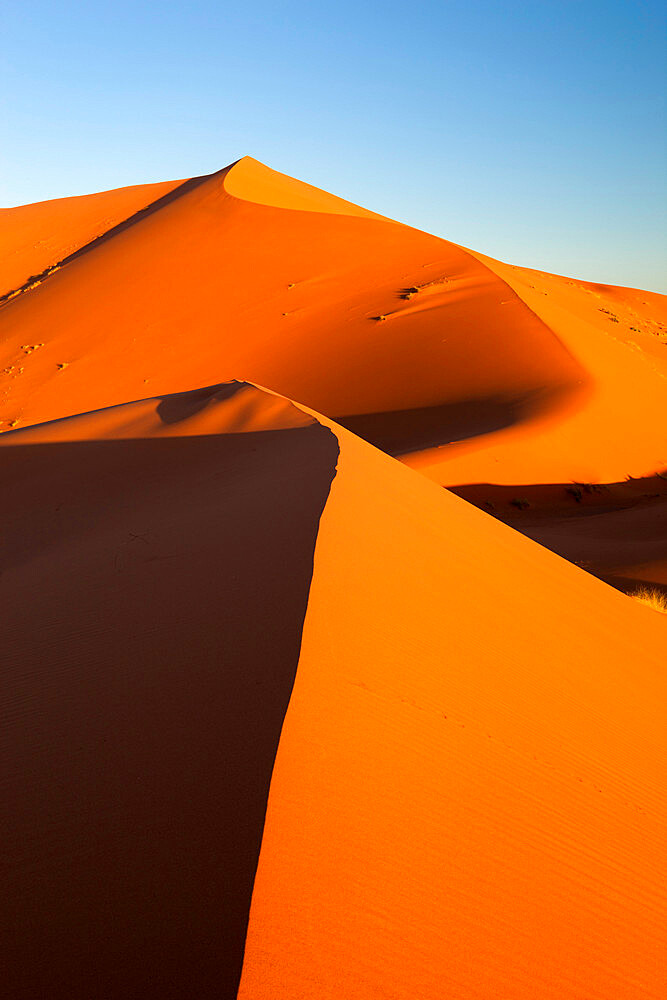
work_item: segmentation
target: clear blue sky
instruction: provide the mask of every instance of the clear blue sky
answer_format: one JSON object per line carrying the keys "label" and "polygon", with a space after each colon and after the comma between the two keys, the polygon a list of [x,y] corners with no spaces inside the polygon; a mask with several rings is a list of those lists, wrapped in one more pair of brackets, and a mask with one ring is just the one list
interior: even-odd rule
{"label": "clear blue sky", "polygon": [[384,2],[162,2],[17,0],[5,6],[0,22],[2,89],[2,150],[0,154],[0,205],[12,205],[132,184],[208,173],[245,154],[376,211],[505,260],[590,279],[667,291],[666,66],[665,8],[663,2],[574,0]]}

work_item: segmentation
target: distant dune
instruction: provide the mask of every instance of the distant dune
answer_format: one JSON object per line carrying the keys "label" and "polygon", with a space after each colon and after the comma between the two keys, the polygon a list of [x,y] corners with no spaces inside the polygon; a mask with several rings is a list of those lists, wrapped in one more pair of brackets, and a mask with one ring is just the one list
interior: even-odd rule
{"label": "distant dune", "polygon": [[512,267],[376,215],[245,158],[214,175],[5,210],[0,216],[0,485],[5,528],[0,567],[3,631],[3,889],[4,993],[15,1000],[156,997],[267,1000],[658,998],[662,996],[665,706],[667,618],[592,576],[630,591],[639,581],[667,590],[667,311],[664,297]]}
{"label": "distant dune", "polygon": [[[663,296],[591,285],[503,265],[447,242],[381,218],[244,158],[224,171],[180,186],[148,186],[141,209],[163,196],[158,210],[140,212],[139,188],[9,210],[10,234],[23,231],[21,212],[43,220],[45,234],[32,259],[22,245],[23,280],[48,265],[42,246],[59,245],[51,263],[61,256],[60,219],[70,211],[68,241],[79,255],[30,291],[4,305],[1,367],[13,367],[0,419],[25,425],[151,394],[191,389],[218,379],[243,376],[326,413],[445,485],[481,482],[618,481],[629,475],[646,477],[667,464],[664,416],[667,399],[667,310]],[[131,203],[138,213],[111,238],[82,245],[100,228],[99,213],[115,223]],[[24,344],[44,344],[26,363],[20,347]],[[19,284],[15,268],[6,282],[8,293]]]}

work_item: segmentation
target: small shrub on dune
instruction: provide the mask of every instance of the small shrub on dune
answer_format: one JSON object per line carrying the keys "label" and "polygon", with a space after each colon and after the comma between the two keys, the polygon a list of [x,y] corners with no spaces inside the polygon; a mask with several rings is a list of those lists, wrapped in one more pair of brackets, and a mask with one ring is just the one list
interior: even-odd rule
{"label": "small shrub on dune", "polygon": [[667,614],[667,596],[656,588],[640,587],[630,595],[636,600],[647,605],[656,611]]}

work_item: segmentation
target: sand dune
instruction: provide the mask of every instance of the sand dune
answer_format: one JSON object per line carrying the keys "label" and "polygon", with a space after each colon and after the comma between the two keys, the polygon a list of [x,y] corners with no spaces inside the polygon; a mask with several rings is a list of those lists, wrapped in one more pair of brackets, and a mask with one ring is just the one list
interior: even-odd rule
{"label": "sand dune", "polygon": [[520,295],[523,302],[545,322],[589,376],[591,391],[578,407],[537,422],[533,427],[510,427],[480,443],[480,448],[470,448],[467,444],[442,456],[436,452],[418,454],[406,459],[413,466],[445,485],[492,481],[504,484],[569,481],[614,483],[629,476],[646,477],[667,466],[667,436],[664,432],[664,414],[667,408],[667,298],[650,292],[596,285],[507,265],[476,254]]}
{"label": "sand dune", "polygon": [[663,784],[666,618],[594,577],[626,590],[642,580],[667,590],[667,435],[667,321],[665,297],[512,267],[379,216],[245,158],[209,176],[5,210],[0,217],[0,477],[4,533],[0,570],[3,618],[2,884],[3,993],[14,1000],[177,997],[255,1000],[443,1000],[599,1000],[662,997],[665,897],[660,882],[666,806]]}
{"label": "sand dune", "polygon": [[663,619],[395,462],[348,432],[245,385],[234,384],[138,403],[9,433],[0,440],[4,509],[12,540],[1,579],[2,603],[11,626],[5,641],[6,845],[11,871],[3,881],[12,961],[7,982],[10,996],[235,995],[248,930],[239,997],[659,996],[657,864],[664,799],[660,779],[665,629]]}
{"label": "sand dune", "polygon": [[[545,325],[486,266],[458,247],[387,220],[352,216],[348,204],[323,195],[321,203],[297,183],[243,159],[77,259],[38,287],[7,304],[2,316],[4,367],[14,366],[2,418],[24,424],[101,407],[141,395],[179,391],[210,383],[212,376],[249,378],[340,419],[380,413],[380,427],[396,428],[395,411],[418,411],[407,447],[468,436],[469,404],[475,403],[474,435],[580,396],[587,377]],[[263,204],[267,188],[281,191],[281,208]],[[24,365],[21,344],[44,344]],[[247,200],[254,184],[260,204]],[[426,285],[416,296],[408,291],[417,284]],[[305,200],[319,211],[300,211]],[[80,287],[89,289],[82,303]]]}
{"label": "sand dune", "polygon": [[[93,246],[32,290],[9,301],[0,314],[5,382],[2,429],[111,405],[142,395],[181,391],[224,378],[246,377],[324,412],[447,486],[481,482],[618,481],[629,475],[646,477],[667,463],[662,422],[667,398],[664,296],[588,285],[510,267],[370,213],[271,170],[247,157],[223,171],[176,189],[160,208]],[[105,204],[117,197],[116,217],[127,211],[125,192],[108,192]],[[157,193],[152,187],[136,200],[151,203]],[[22,347],[40,345],[26,364]],[[45,232],[56,210],[43,208]],[[61,215],[69,212],[70,199],[56,204]]]}
{"label": "sand dune", "polygon": [[240,997],[528,997],[659,997],[662,906],[657,865],[662,837],[664,735],[660,707],[664,694],[664,621],[586,574],[459,500],[422,481],[341,430],[338,470],[321,522],[297,679],[279,746],[254,894]]}

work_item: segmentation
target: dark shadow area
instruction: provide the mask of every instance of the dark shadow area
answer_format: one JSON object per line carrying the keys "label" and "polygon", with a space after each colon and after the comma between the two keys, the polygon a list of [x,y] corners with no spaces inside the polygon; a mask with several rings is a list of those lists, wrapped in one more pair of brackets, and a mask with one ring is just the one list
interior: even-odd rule
{"label": "dark shadow area", "polygon": [[[554,516],[579,520],[591,516],[664,504],[667,499],[667,480],[659,475],[635,479],[631,478],[620,482],[602,484],[596,483],[574,482],[516,485],[505,485],[478,483],[449,487],[450,491],[482,509],[490,509],[503,520],[510,518],[522,524],[531,521],[552,520]],[[511,510],[513,498],[525,498],[529,503],[520,517],[515,509]]]}
{"label": "dark shadow area", "polygon": [[645,588],[651,591],[656,591],[667,597],[667,582],[653,581],[637,578],[639,577],[625,577],[615,574],[595,573],[595,575],[604,582],[626,594],[631,596],[637,591]]}
{"label": "dark shadow area", "polygon": [[0,560],[0,596],[5,624],[2,645],[2,792],[0,920],[4,950],[2,995],[13,1000],[126,1000],[132,998],[231,1000],[236,996],[273,764],[297,668],[319,522],[335,472],[339,444],[332,432],[316,424],[298,429],[201,437],[34,444],[0,450],[0,491],[6,542]]}
{"label": "dark shadow area", "polygon": [[614,483],[600,484],[580,482],[521,485],[471,484],[449,488],[452,492],[623,592],[632,591],[643,585],[667,591],[667,479],[659,475]]}
{"label": "dark shadow area", "polygon": [[333,419],[360,437],[393,456],[462,441],[506,428],[528,418],[557,403],[575,390],[571,384],[514,396],[493,396],[456,402],[450,402],[437,406],[362,414],[337,416]]}
{"label": "dark shadow area", "polygon": [[214,175],[206,175],[186,180],[172,190],[110,229],[38,274],[29,276],[22,285],[0,296],[0,306],[36,285],[42,283],[53,273],[117,235],[158,211],[162,208],[200,186]]}

